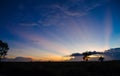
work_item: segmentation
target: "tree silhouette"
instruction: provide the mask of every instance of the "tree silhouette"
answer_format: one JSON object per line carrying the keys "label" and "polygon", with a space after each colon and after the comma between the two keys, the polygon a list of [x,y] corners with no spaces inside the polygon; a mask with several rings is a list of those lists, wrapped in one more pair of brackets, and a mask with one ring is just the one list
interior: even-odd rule
{"label": "tree silhouette", "polygon": [[83,60],[88,61],[89,57],[88,56],[93,54],[90,52],[84,52],[82,53],[83,55]]}
{"label": "tree silhouette", "polygon": [[[99,54],[103,54],[103,52],[90,51],[86,51],[88,52],[84,52],[82,53],[83,57],[83,60],[88,61],[89,57],[89,55]],[[102,58],[101,59],[102,61]],[[104,58],[103,59],[104,61]]]}
{"label": "tree silhouette", "polygon": [[6,56],[9,49],[8,44],[0,40],[0,61],[1,63],[1,59],[4,58],[6,57],[4,56]]}
{"label": "tree silhouette", "polygon": [[101,58],[100,56],[98,60],[101,62],[103,62],[104,59],[105,58],[101,56]]}

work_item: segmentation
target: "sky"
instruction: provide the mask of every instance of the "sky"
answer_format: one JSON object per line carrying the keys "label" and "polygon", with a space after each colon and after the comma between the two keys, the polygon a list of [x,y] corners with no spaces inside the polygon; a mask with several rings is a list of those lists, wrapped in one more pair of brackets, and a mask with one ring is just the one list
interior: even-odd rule
{"label": "sky", "polygon": [[98,51],[102,52],[110,48],[114,48],[119,47],[120,43],[120,29],[119,31],[120,25],[120,4],[119,0],[0,0],[0,40],[7,42],[10,48],[8,52],[8,57],[29,57],[38,60],[63,60],[67,59],[63,56],[78,52],[80,53],[91,50],[94,51]]}

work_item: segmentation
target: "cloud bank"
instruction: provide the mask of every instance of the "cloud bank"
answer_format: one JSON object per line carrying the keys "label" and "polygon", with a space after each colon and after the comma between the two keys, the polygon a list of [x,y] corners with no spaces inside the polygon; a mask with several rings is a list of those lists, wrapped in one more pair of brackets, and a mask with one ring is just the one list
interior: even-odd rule
{"label": "cloud bank", "polygon": [[[93,61],[98,61],[98,59],[100,56],[104,56],[105,60],[105,61],[116,60],[120,60],[120,48],[113,48],[109,49],[104,51],[106,52],[91,52],[92,55],[88,56],[91,58],[88,60]],[[83,61],[82,57],[83,59],[83,55],[80,53],[74,53],[69,56],[73,57],[68,61]]]}
{"label": "cloud bank", "polygon": [[5,58],[1,60],[4,62],[31,62],[33,60],[31,58],[25,57],[17,57],[13,58]]}
{"label": "cloud bank", "polygon": [[113,60],[120,60],[120,48],[112,48],[110,49],[105,51],[104,54],[104,55],[108,56]]}

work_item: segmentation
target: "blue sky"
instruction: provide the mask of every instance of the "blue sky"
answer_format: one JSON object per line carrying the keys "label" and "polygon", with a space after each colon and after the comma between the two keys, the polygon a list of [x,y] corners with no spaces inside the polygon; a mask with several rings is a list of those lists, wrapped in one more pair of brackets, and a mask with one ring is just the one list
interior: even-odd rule
{"label": "blue sky", "polygon": [[10,48],[8,55],[10,57],[18,57],[16,56],[30,57],[35,59],[50,60],[58,60],[63,59],[62,56],[77,52],[82,52],[90,50],[103,51],[107,49],[112,48],[119,47],[120,43],[120,29],[119,31],[120,25],[120,11],[119,9],[120,5],[119,0],[1,0],[0,3],[0,12],[1,10],[0,17],[0,39],[8,43]]}

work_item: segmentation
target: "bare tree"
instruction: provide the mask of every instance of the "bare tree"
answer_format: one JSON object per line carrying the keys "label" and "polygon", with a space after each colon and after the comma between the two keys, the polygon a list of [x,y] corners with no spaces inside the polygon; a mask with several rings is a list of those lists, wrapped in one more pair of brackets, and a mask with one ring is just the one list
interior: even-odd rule
{"label": "bare tree", "polygon": [[0,61],[1,63],[1,59],[4,58],[6,57],[4,56],[6,56],[9,49],[8,44],[0,40]]}

